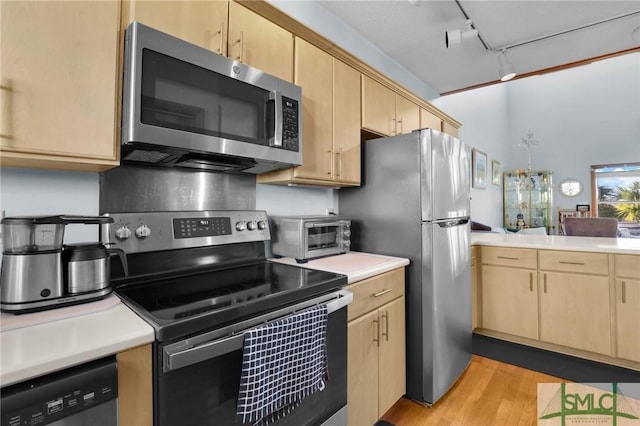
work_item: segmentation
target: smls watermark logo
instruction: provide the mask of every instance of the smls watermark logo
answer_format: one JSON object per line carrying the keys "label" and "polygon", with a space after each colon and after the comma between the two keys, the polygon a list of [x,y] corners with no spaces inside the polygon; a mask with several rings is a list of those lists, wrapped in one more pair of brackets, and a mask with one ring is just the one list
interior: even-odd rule
{"label": "smls watermark logo", "polygon": [[640,426],[640,383],[598,383],[594,384],[578,383],[539,383],[538,388],[538,426],[593,425]]}

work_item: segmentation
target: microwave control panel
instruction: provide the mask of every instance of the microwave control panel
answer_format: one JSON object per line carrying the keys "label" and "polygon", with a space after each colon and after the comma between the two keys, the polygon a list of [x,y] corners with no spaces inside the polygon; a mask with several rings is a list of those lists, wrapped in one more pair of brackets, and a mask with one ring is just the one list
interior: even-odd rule
{"label": "microwave control panel", "polygon": [[283,149],[297,152],[299,149],[299,125],[298,127],[299,119],[299,105],[298,101],[282,96],[283,125],[282,144]]}

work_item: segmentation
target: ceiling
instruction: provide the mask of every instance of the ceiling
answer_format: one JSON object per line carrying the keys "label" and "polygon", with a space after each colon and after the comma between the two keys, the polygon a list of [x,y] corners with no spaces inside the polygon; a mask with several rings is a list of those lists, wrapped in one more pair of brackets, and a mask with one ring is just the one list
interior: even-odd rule
{"label": "ceiling", "polygon": [[[640,30],[634,32],[640,25],[640,0],[628,1],[603,0],[507,1],[463,0],[378,0],[356,1],[316,0],[319,4],[437,92],[443,94],[500,81],[497,51],[507,46],[506,55],[519,77],[535,74],[541,71],[636,48],[640,49]],[[445,47],[445,31],[467,28],[465,13],[470,18],[479,35],[449,48]]]}

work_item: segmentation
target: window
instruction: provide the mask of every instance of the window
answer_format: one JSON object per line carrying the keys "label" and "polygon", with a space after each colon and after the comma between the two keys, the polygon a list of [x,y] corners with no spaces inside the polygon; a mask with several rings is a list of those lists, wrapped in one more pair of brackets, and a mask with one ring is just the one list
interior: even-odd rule
{"label": "window", "polygon": [[591,167],[592,187],[592,195],[593,215],[599,217],[616,217],[619,221],[619,227],[628,229],[630,235],[640,235],[640,163],[597,165]]}

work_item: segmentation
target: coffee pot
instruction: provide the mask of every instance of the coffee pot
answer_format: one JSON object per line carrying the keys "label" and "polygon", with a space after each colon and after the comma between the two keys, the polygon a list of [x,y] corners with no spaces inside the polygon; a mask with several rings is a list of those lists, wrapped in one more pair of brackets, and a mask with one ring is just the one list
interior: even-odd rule
{"label": "coffee pot", "polygon": [[109,249],[99,242],[78,244],[63,245],[64,229],[67,224],[88,224],[99,225],[113,222],[113,218],[98,216],[79,216],[59,215],[57,216],[7,217],[1,220],[3,245],[2,264],[0,275],[0,309],[5,312],[18,313],[32,312],[99,299],[111,293],[109,264],[111,256],[118,255],[126,275],[127,269],[126,255],[121,249]]}

